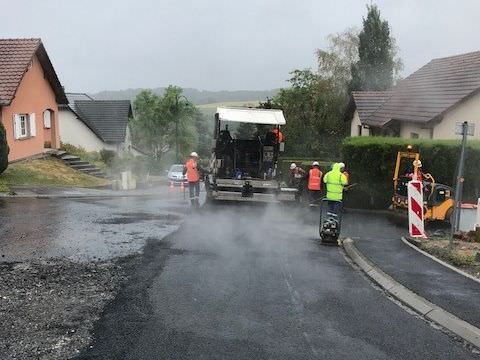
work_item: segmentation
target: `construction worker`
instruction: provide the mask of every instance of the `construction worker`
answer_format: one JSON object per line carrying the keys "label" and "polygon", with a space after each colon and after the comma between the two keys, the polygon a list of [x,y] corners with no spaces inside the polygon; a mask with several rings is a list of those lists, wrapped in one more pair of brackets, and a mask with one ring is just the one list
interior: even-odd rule
{"label": "construction worker", "polygon": [[406,176],[409,178],[413,179],[415,174],[415,167],[417,167],[417,180],[419,181],[423,181],[423,177],[422,164],[420,160],[414,160],[411,166],[408,167]]}
{"label": "construction worker", "polygon": [[310,197],[310,206],[315,206],[319,199],[320,199],[321,187],[322,173],[318,161],[314,161],[312,164],[312,168],[309,170],[307,186],[309,191]]}
{"label": "construction worker", "polygon": [[298,190],[295,197],[298,202],[303,192],[304,184],[304,180],[306,173],[302,168],[298,167],[295,163],[291,163],[290,167],[289,178],[289,187],[295,188]]}
{"label": "construction worker", "polygon": [[344,187],[348,185],[348,180],[343,171],[345,168],[345,164],[341,163],[334,163],[332,166],[332,170],[326,173],[323,180],[326,185],[327,191],[326,197],[328,201],[328,212],[334,213],[338,215],[342,205]]}
{"label": "construction worker", "polygon": [[272,130],[273,134],[275,135],[276,143],[279,144],[282,142],[283,142],[284,138],[282,133],[278,127],[274,127]]}
{"label": "construction worker", "polygon": [[294,163],[291,163],[290,167],[289,180],[289,186],[297,188],[306,174],[306,172],[301,168]]}
{"label": "construction worker", "polygon": [[183,172],[184,176],[186,174],[189,187],[189,194],[191,205],[195,207],[199,207],[200,203],[199,204],[200,182],[200,170],[197,165],[198,155],[195,151],[190,154],[190,159],[185,163]]}

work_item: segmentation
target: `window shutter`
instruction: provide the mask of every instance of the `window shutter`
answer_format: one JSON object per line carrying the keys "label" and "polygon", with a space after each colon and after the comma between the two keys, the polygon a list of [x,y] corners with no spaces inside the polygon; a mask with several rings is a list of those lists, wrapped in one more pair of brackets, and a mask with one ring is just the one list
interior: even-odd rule
{"label": "window shutter", "polygon": [[36,136],[36,124],[35,113],[31,113],[29,117],[30,127],[30,136]]}
{"label": "window shutter", "polygon": [[14,139],[19,139],[20,137],[21,132],[20,123],[20,117],[18,114],[14,114],[13,117],[13,121]]}
{"label": "window shutter", "polygon": [[44,128],[49,129],[51,128],[51,112],[49,110],[45,110],[43,114],[44,122]]}

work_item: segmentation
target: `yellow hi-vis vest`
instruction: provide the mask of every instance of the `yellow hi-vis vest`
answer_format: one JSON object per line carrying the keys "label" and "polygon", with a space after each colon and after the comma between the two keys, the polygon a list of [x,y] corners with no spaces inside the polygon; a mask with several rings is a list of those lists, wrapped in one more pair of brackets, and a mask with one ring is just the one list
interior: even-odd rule
{"label": "yellow hi-vis vest", "polygon": [[340,171],[340,164],[336,162],[333,166],[332,170],[327,173],[324,177],[324,183],[326,184],[327,192],[326,198],[329,200],[341,201],[343,198],[343,190],[344,186],[348,185],[348,180],[346,176]]}

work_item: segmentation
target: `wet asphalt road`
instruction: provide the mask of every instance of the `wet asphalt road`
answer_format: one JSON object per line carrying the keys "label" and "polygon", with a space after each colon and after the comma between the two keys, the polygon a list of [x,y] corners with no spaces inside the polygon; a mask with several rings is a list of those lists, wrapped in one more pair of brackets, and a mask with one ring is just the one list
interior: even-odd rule
{"label": "wet asphalt road", "polygon": [[[80,355],[79,359],[368,359],[479,359],[476,355],[442,332],[399,306],[376,288],[347,262],[340,248],[318,246],[316,216],[300,213],[296,210],[268,207],[218,206],[190,216],[179,231],[160,241],[148,241],[143,255],[132,261],[130,280],[107,309],[95,328],[95,339],[91,348]],[[350,213],[345,216],[345,234],[359,238],[386,234],[393,236],[400,231],[377,219],[377,215],[361,215]]]}
{"label": "wet asphalt road", "polygon": [[178,192],[172,193],[167,188],[159,190],[159,196],[154,198],[114,198],[36,199],[21,198],[15,199],[0,199],[0,262],[10,262],[41,258],[60,257],[76,261],[102,260],[124,256],[140,252],[148,239],[160,239],[177,229],[187,208]]}

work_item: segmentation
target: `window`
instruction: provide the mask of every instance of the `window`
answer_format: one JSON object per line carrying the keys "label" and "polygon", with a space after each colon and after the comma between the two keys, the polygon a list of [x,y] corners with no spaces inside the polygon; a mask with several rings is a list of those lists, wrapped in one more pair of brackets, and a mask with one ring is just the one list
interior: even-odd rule
{"label": "window", "polygon": [[36,136],[36,131],[35,112],[30,114],[14,114],[14,135],[15,139],[23,139]]}
{"label": "window", "polygon": [[358,136],[362,136],[362,125],[358,125]]}
{"label": "window", "polygon": [[20,129],[19,136],[21,138],[28,137],[29,135],[29,118],[27,114],[20,114],[19,117],[19,123],[20,121],[19,128]]}
{"label": "window", "polygon": [[50,110],[46,110],[43,112],[43,116],[44,128],[46,129],[50,129],[51,127],[52,111]]}
{"label": "window", "polygon": [[412,139],[417,139],[419,138],[419,134],[417,133],[411,132],[410,137]]}

